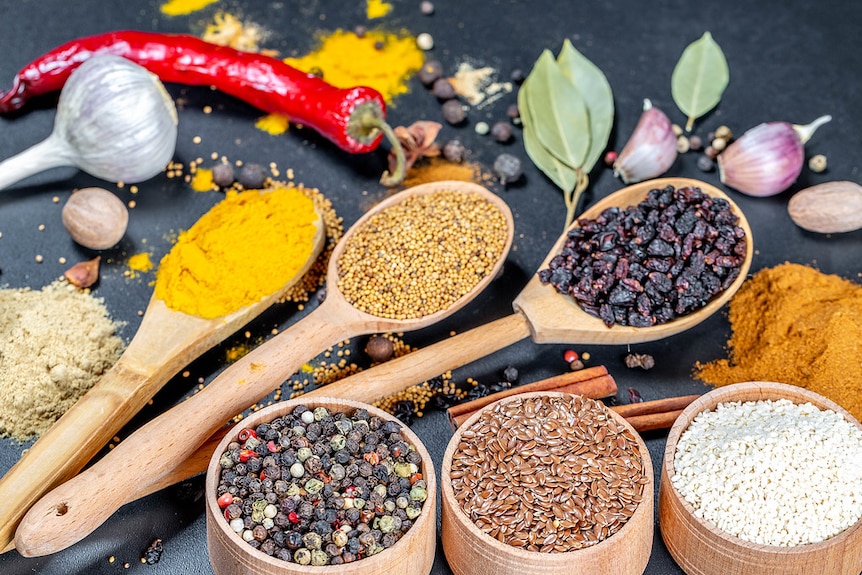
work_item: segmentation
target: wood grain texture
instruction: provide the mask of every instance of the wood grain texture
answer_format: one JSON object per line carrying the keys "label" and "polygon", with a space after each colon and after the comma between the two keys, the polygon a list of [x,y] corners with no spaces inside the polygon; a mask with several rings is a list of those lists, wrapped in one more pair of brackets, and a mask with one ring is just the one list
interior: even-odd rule
{"label": "wood grain texture", "polygon": [[[488,407],[478,411],[456,431],[449,443],[443,457],[440,484],[442,502],[441,521],[441,534],[444,553],[454,575],[522,575],[526,574],[549,575],[641,575],[646,568],[652,548],[654,523],[654,493],[653,470],[648,450],[642,439],[622,417],[609,410],[611,416],[634,433],[644,464],[644,473],[650,480],[644,487],[642,501],[633,515],[620,531],[594,546],[565,553],[541,553],[528,551],[501,543],[478,529],[459,507],[449,478],[452,458],[459,444],[462,430],[469,428]],[[537,392],[515,396],[521,398],[565,395],[557,392]]]}
{"label": "wood grain texture", "polygon": [[770,382],[745,382],[715,389],[696,400],[683,411],[669,433],[663,460],[660,483],[658,518],[662,537],[672,557],[688,575],[858,575],[862,570],[862,522],[823,542],[793,547],[780,547],[756,544],[742,540],[719,529],[694,515],[694,509],[673,487],[669,479],[674,475],[674,461],[677,444],[681,435],[697,414],[720,403],[734,401],[751,401],[786,398],[795,403],[809,402],[820,408],[836,411],[858,426],[862,427],[848,412],[830,400],[800,387]]}
{"label": "wood grain texture", "polygon": [[[125,503],[131,492],[158,482],[176,466],[175,462],[188,457],[226,422],[263,398],[300,369],[304,362],[343,340],[368,333],[409,331],[426,327],[450,315],[468,303],[493,280],[506,257],[514,235],[514,223],[510,209],[499,197],[482,187],[472,183],[443,181],[413,187],[389,197],[359,219],[350,230],[357,230],[374,215],[413,196],[448,190],[481,195],[496,206],[505,217],[508,225],[507,242],[494,268],[470,291],[446,309],[416,319],[396,320],[372,316],[353,307],[338,290],[338,259],[344,248],[349,231],[333,251],[327,271],[327,298],[317,309],[232,364],[202,390],[138,429],[87,470],[56,487],[33,504],[21,520],[15,535],[15,546],[23,556],[41,556],[62,550],[89,534]],[[103,422],[98,413],[92,413],[94,427]]]}
{"label": "wood grain texture", "polygon": [[389,421],[397,421],[394,417],[369,405],[347,400],[324,398],[304,398],[283,402],[257,412],[232,429],[217,447],[208,466],[205,491],[207,540],[211,564],[216,575],[373,575],[387,573],[402,575],[426,575],[431,572],[436,549],[436,501],[437,483],[432,459],[418,437],[406,426],[402,426],[402,434],[408,443],[412,444],[422,457],[422,472],[427,484],[428,497],[422,512],[413,525],[395,545],[378,554],[352,563],[335,566],[304,566],[279,560],[252,548],[231,530],[218,505],[215,496],[220,468],[218,460],[240,428],[255,426],[290,412],[296,405],[305,405],[311,408],[322,406],[337,412],[350,412],[360,407],[367,409],[370,413]]}
{"label": "wood grain texture", "polygon": [[225,317],[205,319],[169,309],[163,300],[152,297],[137,332],[116,364],[53,425],[0,480],[0,500],[5,501],[0,513],[0,548],[11,548],[16,528],[27,511],[48,491],[75,476],[140,410],[173,376],[192,361],[245,325],[273,304],[308,271],[323,247],[326,235],[322,219],[318,213],[317,230],[313,248],[302,268],[278,291]]}

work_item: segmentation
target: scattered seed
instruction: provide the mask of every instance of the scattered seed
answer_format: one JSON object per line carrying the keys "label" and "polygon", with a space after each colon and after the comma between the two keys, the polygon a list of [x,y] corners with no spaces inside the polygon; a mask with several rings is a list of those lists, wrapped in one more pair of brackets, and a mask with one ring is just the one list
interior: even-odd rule
{"label": "scattered seed", "polygon": [[813,155],[809,160],[808,165],[810,170],[815,173],[820,173],[826,170],[827,166],[827,160],[826,156],[821,154]]}
{"label": "scattered seed", "polygon": [[512,139],[513,133],[511,123],[503,121],[498,121],[493,124],[490,131],[491,134],[497,142],[504,143],[508,142]]}
{"label": "scattered seed", "polygon": [[438,60],[429,60],[423,65],[417,73],[417,76],[422,84],[427,87],[431,86],[439,79],[443,77],[443,70],[442,63]]}
{"label": "scattered seed", "polygon": [[487,135],[490,131],[490,126],[485,121],[479,121],[475,126],[475,132],[480,135]]}
{"label": "scattered seed", "polygon": [[465,158],[466,151],[465,147],[461,141],[456,139],[453,139],[446,142],[443,147],[442,152],[445,159],[451,162],[458,163],[462,162]]}
{"label": "scattered seed", "polygon": [[433,14],[435,10],[435,7],[433,3],[427,0],[420,2],[420,11],[423,15],[427,15],[429,16]]}
{"label": "scattered seed", "polygon": [[420,33],[416,39],[417,47],[423,51],[427,51],[432,49],[434,45],[434,41],[431,34],[425,33]]}
{"label": "scattered seed", "polygon": [[494,173],[500,181],[501,185],[505,186],[509,184],[517,181],[522,177],[523,171],[521,161],[515,156],[511,154],[505,153],[497,156],[493,165],[493,169]]}
{"label": "scattered seed", "polygon": [[698,169],[705,172],[710,172],[714,170],[715,164],[714,160],[707,155],[703,154],[698,157],[697,164]]}
{"label": "scattered seed", "polygon": [[432,83],[431,93],[441,101],[450,100],[456,97],[456,93],[452,84],[448,78],[439,77]]}

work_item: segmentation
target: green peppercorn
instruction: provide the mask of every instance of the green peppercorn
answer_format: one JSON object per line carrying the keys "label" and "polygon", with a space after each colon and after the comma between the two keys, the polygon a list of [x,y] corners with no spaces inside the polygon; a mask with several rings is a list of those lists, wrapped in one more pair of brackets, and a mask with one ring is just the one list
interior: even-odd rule
{"label": "green peppercorn", "polygon": [[318,422],[329,416],[329,413],[327,409],[323,407],[316,407],[313,411],[314,420]]}
{"label": "green peppercorn", "polygon": [[332,542],[339,547],[344,547],[347,543],[349,539],[347,533],[339,529],[335,531],[332,535]]}
{"label": "green peppercorn", "polygon": [[313,453],[311,449],[307,447],[303,447],[298,449],[296,454],[297,460],[301,463],[305,462],[307,459],[313,455]]}
{"label": "green peppercorn", "polygon": [[419,508],[414,507],[410,506],[405,509],[406,514],[408,518],[408,519],[412,520],[419,516],[421,513],[421,509]]}
{"label": "green peppercorn", "polygon": [[366,500],[362,498],[356,497],[357,498],[353,498],[353,507],[360,510],[364,508],[366,504]]}
{"label": "green peppercorn", "polygon": [[234,467],[234,462],[232,456],[230,452],[225,452],[221,457],[219,461],[220,466],[224,469],[230,469]]}
{"label": "green peppercorn", "polygon": [[305,533],[302,538],[304,546],[309,549],[320,549],[322,543],[322,539],[320,535],[313,531],[308,531],[310,532]]}
{"label": "green peppercorn", "polygon": [[312,558],[311,551],[305,548],[298,548],[294,553],[294,561],[301,565],[310,565]]}
{"label": "green peppercorn", "polygon": [[324,551],[318,550],[313,550],[311,553],[311,564],[317,566],[323,566],[329,564],[329,557]]}
{"label": "green peppercorn", "polygon": [[323,481],[315,478],[309,478],[306,482],[304,487],[307,493],[314,495],[318,493],[322,490],[324,485]]}
{"label": "green peppercorn", "polygon": [[380,517],[378,523],[378,529],[383,533],[390,533],[395,530],[395,525],[394,518],[389,515],[385,515]]}
{"label": "green peppercorn", "polygon": [[346,444],[346,436],[339,434],[335,434],[330,440],[330,446],[334,452],[343,449]]}
{"label": "green peppercorn", "polygon": [[412,472],[411,469],[411,464],[402,462],[397,462],[399,463],[395,463],[393,470],[398,477],[406,478],[410,476]]}
{"label": "green peppercorn", "polygon": [[414,501],[424,502],[427,498],[427,491],[425,488],[414,485],[410,491],[410,499]]}
{"label": "green peppercorn", "polygon": [[410,501],[409,501],[408,497],[406,497],[402,495],[397,498],[395,502],[397,507],[400,509],[404,509],[408,506]]}

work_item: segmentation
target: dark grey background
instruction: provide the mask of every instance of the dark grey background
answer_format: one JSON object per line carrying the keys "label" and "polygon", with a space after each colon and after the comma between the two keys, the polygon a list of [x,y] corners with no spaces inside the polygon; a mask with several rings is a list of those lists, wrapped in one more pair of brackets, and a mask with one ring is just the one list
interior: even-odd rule
{"label": "dark grey background", "polygon": [[[827,112],[835,117],[807,145],[807,154],[826,153],[830,163],[826,174],[804,173],[790,190],[773,198],[758,199],[731,192],[752,223],[756,252],[752,271],[789,261],[803,263],[858,281],[862,232],[825,237],[798,230],[786,214],[787,199],[800,188],[830,180],[859,180],[862,82],[862,44],[858,33],[862,4],[840,1],[689,2],[621,0],[606,1],[456,2],[438,0],[433,17],[420,15],[418,1],[394,2],[395,10],[383,20],[365,21],[365,2],[336,0],[302,2],[224,1],[189,16],[169,18],[159,14],[159,2],[144,0],[104,3],[62,0],[4,1],[0,32],[0,89],[6,89],[15,71],[47,50],[76,37],[123,28],[199,34],[218,8],[262,24],[273,33],[265,45],[287,55],[309,51],[316,31],[366,24],[433,34],[437,46],[428,56],[440,59],[450,74],[461,61],[495,67],[504,81],[514,68],[528,70],[545,47],[557,53],[565,37],[604,71],[614,91],[617,118],[609,147],[620,150],[636,124],[645,97],[680,124],[686,120],[671,99],[669,78],[683,48],[708,29],[727,54],[732,80],[718,108],[696,124],[701,135],[726,122],[737,135],[761,122],[779,120],[804,124]],[[297,181],[322,189],[349,226],[383,192],[376,180],[385,165],[385,152],[350,157],[307,129],[273,137],[253,127],[259,111],[208,89],[170,85],[171,94],[182,101],[176,159],[184,163],[214,151],[245,162],[277,163],[283,171],[293,167]],[[136,572],[154,574],[211,573],[207,552],[200,478],[123,507],[92,535],[61,554],[26,560],[13,551],[0,556],[0,572],[58,574]],[[498,190],[516,216],[516,240],[502,277],[473,303],[445,323],[404,337],[417,347],[510,313],[512,300],[534,272],[562,228],[564,209],[560,192],[528,162],[518,131],[513,144],[504,147],[473,132],[475,122],[500,120],[516,97],[514,92],[487,109],[470,112],[468,126],[444,128],[439,141],[458,136],[472,149],[472,159],[489,166],[500,151],[512,152],[525,162],[525,178],[519,186]],[[592,353],[591,365],[605,364],[619,383],[619,402],[628,402],[627,388],[634,387],[646,400],[707,390],[690,376],[695,361],[722,357],[730,326],[723,311],[685,334],[630,349],[655,355],[656,367],[649,372],[628,370],[622,362],[627,346],[537,345],[527,340],[457,371],[456,378],[494,382],[508,364],[519,368],[524,383],[565,371],[562,353],[567,347]],[[0,193],[0,286],[40,288],[62,274],[61,255],[71,263],[94,255],[73,244],[62,228],[55,194],[64,201],[73,188],[103,183],[73,169],[57,169]],[[152,274],[132,280],[123,276],[125,256],[147,249],[156,260],[170,249],[170,235],[189,226],[222,196],[217,193],[194,193],[180,181],[159,177],[140,185],[127,236],[109,256],[96,291],[115,318],[127,322],[122,334],[129,341],[151,294]],[[0,158],[6,158],[49,135],[55,112],[49,97],[15,117],[0,117]],[[225,348],[241,339],[233,338],[190,366],[191,378],[176,377],[120,435],[124,436],[191,392],[198,376],[210,380],[222,367]],[[406,125],[417,119],[440,120],[439,105],[414,78],[411,93],[399,98],[388,114],[392,125]],[[413,424],[438,465],[451,433],[442,413],[434,412]],[[278,306],[248,328],[255,337],[265,337],[273,326],[286,326],[315,307],[313,302],[302,311],[292,304]],[[645,573],[652,575],[681,573],[664,548],[657,525],[653,555]],[[585,202],[592,202],[622,186],[609,170],[597,166]],[[718,173],[702,174],[695,166],[695,154],[680,156],[668,174],[698,177],[718,185]],[[6,472],[26,446],[0,439],[0,472]],[[156,536],[164,541],[165,553],[157,566],[141,565],[143,551]],[[645,437],[658,475],[666,434],[649,432]],[[449,573],[442,549],[438,548],[433,574]],[[210,116],[201,111],[206,104],[216,109]]]}

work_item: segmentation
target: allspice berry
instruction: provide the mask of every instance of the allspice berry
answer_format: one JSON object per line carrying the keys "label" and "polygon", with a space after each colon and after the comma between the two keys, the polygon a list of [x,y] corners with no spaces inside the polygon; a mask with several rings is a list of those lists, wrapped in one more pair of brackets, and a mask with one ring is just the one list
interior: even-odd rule
{"label": "allspice berry", "polygon": [[373,362],[377,363],[387,361],[392,358],[394,351],[394,345],[392,341],[384,336],[380,335],[373,335],[368,341],[365,348],[365,352]]}
{"label": "allspice berry", "polygon": [[129,217],[127,208],[121,200],[111,192],[102,188],[92,187],[75,191],[64,206],[61,215],[63,225],[75,242],[90,249],[99,250],[109,249],[117,244],[125,234]]}

